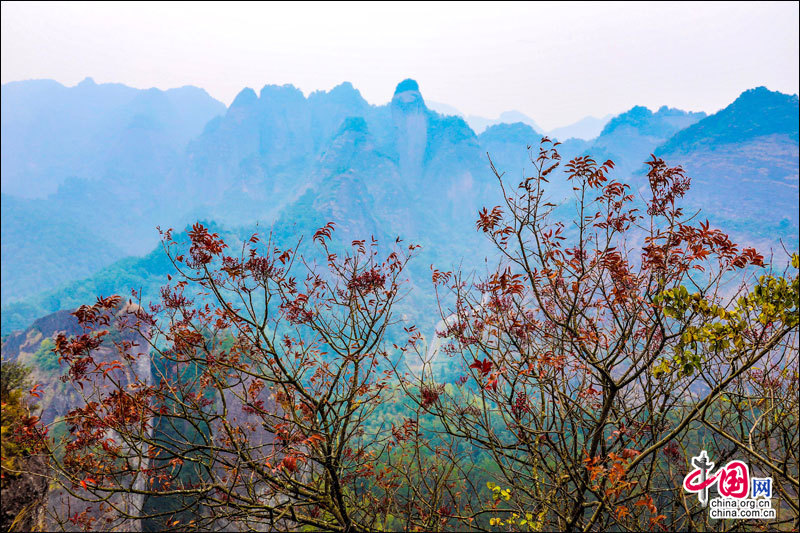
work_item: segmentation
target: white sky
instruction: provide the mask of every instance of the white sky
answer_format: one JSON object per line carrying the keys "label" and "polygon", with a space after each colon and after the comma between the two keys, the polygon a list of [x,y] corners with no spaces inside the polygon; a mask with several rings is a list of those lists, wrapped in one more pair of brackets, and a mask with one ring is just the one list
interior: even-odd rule
{"label": "white sky", "polygon": [[163,4],[38,3],[2,2],[2,82],[47,77],[72,86],[88,75],[101,82],[119,82],[139,88],[197,85],[228,105],[245,85],[258,91],[263,85],[291,83],[306,92],[329,89],[343,81],[350,81],[371,104],[388,102],[397,83],[408,76],[418,80],[424,98],[453,106],[465,113],[493,117],[506,110],[521,110],[549,130],[589,115],[615,114],[637,104],[655,108],[662,105],[713,112],[730,103],[742,91],[759,85],[789,93],[798,93],[799,3],[570,3],[320,4],[189,3]]}

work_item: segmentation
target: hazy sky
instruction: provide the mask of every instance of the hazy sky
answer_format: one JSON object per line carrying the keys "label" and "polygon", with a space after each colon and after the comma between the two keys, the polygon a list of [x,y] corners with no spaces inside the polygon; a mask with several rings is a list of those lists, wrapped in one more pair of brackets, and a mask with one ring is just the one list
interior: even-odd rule
{"label": "hazy sky", "polygon": [[197,85],[228,105],[245,85],[258,90],[264,85],[291,83],[306,92],[329,89],[343,81],[351,81],[371,104],[388,102],[397,83],[408,76],[417,80],[426,99],[449,104],[465,113],[492,117],[512,108],[528,114],[547,130],[589,115],[615,114],[637,104],[655,108],[664,104],[689,110],[717,111],[744,90],[759,85],[789,93],[798,93],[799,3],[681,3],[424,4],[287,4],[221,3],[131,4],[2,2],[2,82],[49,77],[71,86],[89,75],[99,82],[120,82],[139,88]]}

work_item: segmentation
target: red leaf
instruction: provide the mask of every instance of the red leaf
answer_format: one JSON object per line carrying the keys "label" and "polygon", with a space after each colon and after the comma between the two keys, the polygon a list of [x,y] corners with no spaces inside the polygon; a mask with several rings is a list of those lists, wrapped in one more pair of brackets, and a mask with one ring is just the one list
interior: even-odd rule
{"label": "red leaf", "polygon": [[476,369],[480,371],[483,376],[487,374],[492,370],[492,365],[491,361],[486,357],[482,362],[476,359],[469,367]]}

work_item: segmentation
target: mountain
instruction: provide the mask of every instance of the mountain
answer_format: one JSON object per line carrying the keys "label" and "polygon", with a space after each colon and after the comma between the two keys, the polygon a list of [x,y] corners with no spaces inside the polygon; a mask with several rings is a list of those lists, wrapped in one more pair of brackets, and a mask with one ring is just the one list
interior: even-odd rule
{"label": "mountain", "polygon": [[521,112],[512,110],[500,114],[497,118],[491,119],[474,115],[466,116],[466,120],[472,129],[477,133],[481,133],[490,126],[501,124],[510,124],[520,122],[529,126],[537,132],[543,132],[544,130],[533,119]]}
{"label": "mountain", "polygon": [[[2,361],[17,362],[30,369],[29,381],[41,388],[36,400],[37,414],[56,441],[69,430],[65,419],[68,413],[98,398],[88,389],[78,388],[72,379],[61,379],[69,367],[54,350],[56,337],[60,332],[70,336],[78,336],[86,331],[68,309],[38,319],[26,330],[14,332],[2,339]],[[108,382],[120,383],[120,388],[151,385],[154,381],[149,354],[148,333],[131,326],[135,321],[136,306],[123,303],[114,310],[101,312],[106,319],[108,334],[100,345],[88,354],[99,369],[105,367]],[[68,507],[72,510],[86,508],[86,503],[74,497],[74,492],[53,487],[28,505],[37,504],[47,508],[38,511],[41,523],[34,530],[57,530],[61,527],[53,518],[57,509]],[[110,505],[141,507],[145,497],[138,494],[117,493],[111,496]],[[57,473],[45,467],[34,470],[51,478]],[[5,510],[6,498],[15,499],[18,494],[8,494],[4,479],[3,493]],[[143,530],[138,520],[125,525],[138,532]],[[107,525],[111,530],[127,530],[112,522]],[[14,485],[24,489],[25,473]],[[127,360],[130,364],[123,369],[119,368],[119,360]],[[144,488],[144,482],[134,482],[133,488]],[[124,448],[128,443],[117,439],[117,444]],[[127,323],[128,327],[120,327]]]}
{"label": "mountain", "polygon": [[440,114],[448,116],[457,116],[463,118],[476,134],[480,134],[490,127],[502,124],[524,123],[539,133],[545,131],[533,119],[521,112],[515,110],[503,112],[496,118],[492,119],[476,115],[472,115],[466,116],[456,108],[447,104],[436,102],[427,102],[428,107],[432,110]]}
{"label": "mountain", "polygon": [[[547,131],[537,125],[534,120],[518,111],[503,112],[498,118],[493,119],[477,116],[470,116],[466,118],[469,125],[478,135],[490,128],[502,124],[511,124],[519,122],[529,126],[540,136],[545,133],[551,138],[563,141],[571,139],[591,140],[599,136],[605,125],[615,116],[610,114],[600,118],[589,116],[583,118],[571,124]],[[466,117],[461,111],[454,107],[444,103],[428,101],[428,107],[434,111],[443,115]]]}
{"label": "mountain", "polygon": [[[313,93],[306,99],[294,86],[265,86],[258,95],[252,90],[241,91],[225,115],[210,122],[201,136],[189,145],[186,162],[180,178],[191,193],[183,198],[194,214],[236,225],[273,218],[288,203],[299,199],[308,189],[316,186],[331,169],[334,161],[344,169],[360,164],[363,156],[382,160],[379,169],[365,168],[364,180],[375,191],[377,184],[395,187],[412,195],[418,187],[435,188],[450,182],[464,165],[473,174],[483,163],[476,137],[461,118],[442,116],[428,109],[414,80],[406,80],[398,85],[391,103],[381,106],[370,106],[348,82],[329,91]],[[439,173],[444,163],[453,167],[447,175]],[[357,146],[362,150],[345,157]],[[364,141],[359,144],[353,141],[356,137]]]}
{"label": "mountain", "polygon": [[498,171],[511,173],[512,178],[518,176],[520,172],[525,173],[532,168],[529,158],[529,148],[537,147],[542,135],[528,125],[520,122],[509,124],[498,124],[490,126],[478,136],[482,151],[486,153]]}
{"label": "mountain", "polygon": [[[411,79],[400,82],[387,105],[370,105],[350,83],[306,95],[291,85],[244,89],[226,111],[213,117],[177,154],[160,161],[155,146],[136,142],[117,144],[117,157],[126,172],[65,179],[49,198],[32,200],[3,195],[3,288],[3,333],[28,326],[37,317],[92,300],[96,294],[128,293],[134,287],[153,297],[171,268],[157,244],[156,226],[181,228],[200,219],[241,240],[254,231],[273,232],[277,240],[287,244],[331,221],[337,222],[336,238],[345,243],[372,235],[389,244],[397,237],[424,246],[410,270],[410,282],[415,291],[403,312],[422,320],[431,308],[430,265],[446,269],[463,260],[465,269],[490,253],[474,226],[478,208],[502,203],[489,160],[512,181],[532,170],[528,147],[536,150],[542,134],[522,120],[494,124],[477,135],[463,117],[433,111],[423,98],[419,85]],[[783,100],[769,103],[744,95],[735,113],[706,115],[663,107],[654,112],[639,105],[609,121],[595,139],[568,138],[559,147],[563,160],[589,153],[597,160],[613,159],[617,165],[612,177],[643,187],[643,162],[658,149],[669,155],[668,163],[724,161],[747,152],[749,159],[737,161],[768,175],[758,201],[767,205],[775,195],[776,172],[788,188],[797,183],[797,126]],[[706,214],[751,237],[758,233],[750,218],[736,218],[736,209],[705,202]],[[774,237],[786,233],[797,213],[777,200],[781,214],[764,212],[762,224]],[[559,170],[552,175],[549,193],[556,202],[569,198],[571,188]],[[725,124],[743,133],[729,140]],[[774,108],[776,115],[767,129],[758,117],[771,117]],[[151,177],[144,177],[133,162],[137,160]],[[743,175],[731,180],[731,185],[753,178]],[[695,180],[702,191],[703,168]],[[98,143],[94,151],[100,153],[105,145]],[[119,131],[107,137],[124,138]]]}
{"label": "mountain", "polygon": [[52,210],[42,200],[24,200],[2,194],[2,276],[2,305],[71,281],[87,277],[124,256],[123,252],[112,243],[94,235],[90,228],[58,211]]}
{"label": "mountain", "polygon": [[2,86],[2,183],[3,205],[2,228],[2,303],[53,288],[65,282],[85,277],[125,255],[146,253],[157,241],[156,224],[173,222],[175,212],[166,185],[170,176],[182,163],[187,142],[201,133],[206,123],[226,108],[200,88],[186,87],[164,91],[157,89],[140,90],[119,84],[97,84],[89,77],[74,87],[66,87],[52,80],[36,80],[7,83]]}
{"label": "mountain", "polygon": [[682,165],[692,179],[692,186],[686,199],[696,207],[706,207],[716,222],[740,233],[763,239],[773,240],[780,236],[792,247],[797,247],[798,219],[799,128],[798,123],[798,96],[783,94],[761,87],[745,91],[729,106],[681,131],[657,148],[656,153],[667,160]]}
{"label": "mountain", "polygon": [[[474,215],[483,202],[491,198],[494,189],[488,162],[474,133],[462,118],[442,116],[428,109],[415,81],[409,79],[399,83],[390,104],[370,107],[349,83],[325,93],[315,93],[306,98],[295,87],[266,86],[259,95],[250,90],[242,91],[225,114],[211,121],[200,136],[189,144],[183,168],[171,175],[175,192],[168,197],[174,211],[187,213],[178,227],[197,219],[215,220],[243,236],[259,221],[285,243],[311,233],[329,221],[337,221],[337,238],[347,242],[373,235],[385,242],[394,242],[395,236],[424,246],[413,279],[420,283],[430,278],[429,264],[458,260],[481,250],[481,240],[474,228]],[[160,258],[162,251],[157,248],[143,260],[127,259],[112,265],[90,278],[3,308],[3,332],[26,325],[37,316],[79,303],[91,294],[129,293],[131,288],[150,287],[149,295],[157,295],[158,282],[170,271]],[[453,238],[454,228],[466,228],[467,236]]]}
{"label": "mountain", "polygon": [[56,192],[58,186],[70,177],[89,179],[109,178],[116,174],[130,173],[141,179],[149,179],[148,172],[165,164],[181,152],[191,138],[199,134],[207,121],[224,111],[224,105],[210,97],[204,90],[190,86],[164,91],[157,89],[140,90],[120,84],[96,84],[90,77],[73,87],[66,87],[52,80],[34,80],[13,82],[2,85],[2,192],[26,198],[42,198]]}
{"label": "mountain", "polygon": [[[558,148],[564,162],[580,155],[591,155],[595,160],[602,161],[610,159],[615,162],[615,175],[618,179],[627,180],[643,170],[643,161],[660,145],[679,131],[703,118],[704,113],[694,113],[663,107],[654,113],[645,107],[635,106],[630,110],[615,117],[604,126],[599,136],[592,140],[573,138],[564,140]],[[528,153],[527,146],[537,147],[541,135],[524,123],[493,125],[479,135],[480,142],[493,158],[499,171],[516,173],[532,168]],[[552,180],[552,194],[558,199],[569,193],[571,186],[560,180]]]}
{"label": "mountain", "polygon": [[616,166],[616,175],[623,179],[628,179],[634,174],[641,174],[643,163],[654,150],[679,131],[705,118],[705,112],[688,112],[663,106],[654,112],[644,106],[635,106],[628,111],[617,116],[607,123],[598,137],[592,141],[587,151],[598,161],[613,160]]}
{"label": "mountain", "polygon": [[759,137],[774,135],[784,135],[790,140],[798,143],[798,95],[789,95],[769,90],[763,86],[745,91],[732,103],[720,111],[675,134],[668,142],[661,146],[659,150],[668,153],[687,153],[693,149],[746,142]]}
{"label": "mountain", "polygon": [[550,130],[547,134],[550,138],[557,139],[563,142],[569,139],[573,139],[591,140],[599,136],[606,125],[614,116],[610,114],[600,118],[589,116],[585,117],[574,123],[561,127]]}

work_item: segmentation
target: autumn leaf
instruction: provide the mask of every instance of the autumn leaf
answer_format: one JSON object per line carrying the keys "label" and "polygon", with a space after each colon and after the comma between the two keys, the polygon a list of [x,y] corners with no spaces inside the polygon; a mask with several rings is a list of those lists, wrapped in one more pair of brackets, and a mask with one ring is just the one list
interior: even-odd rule
{"label": "autumn leaf", "polygon": [[476,369],[480,371],[482,375],[488,374],[491,370],[493,365],[491,361],[486,357],[482,362],[476,359],[469,367],[470,368]]}

